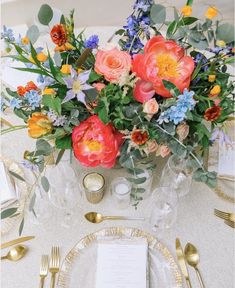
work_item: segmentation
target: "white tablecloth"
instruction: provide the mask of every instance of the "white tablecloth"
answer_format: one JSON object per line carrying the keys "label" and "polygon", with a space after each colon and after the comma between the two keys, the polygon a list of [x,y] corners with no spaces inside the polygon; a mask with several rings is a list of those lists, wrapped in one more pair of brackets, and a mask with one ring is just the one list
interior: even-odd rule
{"label": "white tablecloth", "polygon": [[[203,184],[199,183],[193,183],[191,192],[180,200],[178,208],[178,218],[176,223],[172,229],[168,230],[161,236],[162,240],[175,256],[175,238],[179,237],[184,245],[188,242],[195,244],[200,251],[201,259],[199,267],[201,270],[204,281],[207,288],[230,288],[234,287],[235,256],[234,253],[234,230],[224,224],[222,220],[213,216],[213,209],[216,208],[223,210],[233,210],[233,205],[220,199],[213,191]],[[62,259],[80,238],[88,234],[104,227],[113,226],[132,226],[151,231],[146,222],[127,222],[129,221],[104,222],[100,224],[92,224],[87,222],[83,217],[84,213],[93,210],[109,215],[118,213],[114,206],[107,188],[105,197],[101,203],[96,205],[92,205],[82,199],[82,210],[78,209],[76,215],[78,222],[76,226],[70,229],[65,229],[56,221],[59,214],[57,213],[54,218],[44,226],[33,225],[28,217],[25,220],[25,227],[22,235],[35,235],[35,239],[25,244],[29,247],[29,251],[25,258],[18,262],[14,263],[7,261],[2,262],[2,287],[7,288],[28,288],[37,287],[39,279],[39,271],[40,259],[42,254],[49,254],[52,245],[60,245]],[[26,129],[3,135],[1,144],[3,155],[17,161],[21,161],[24,150],[33,150],[35,142],[28,138]],[[132,206],[122,213],[130,215],[147,216],[147,200],[141,203],[136,212]],[[107,187],[112,179],[123,173],[122,169],[118,170],[99,170],[105,175],[107,182]],[[18,227],[16,226],[9,234],[2,238],[2,242],[18,237]],[[157,186],[157,179],[161,171],[162,161],[159,161],[159,164],[154,173],[154,180],[153,187]],[[195,273],[192,268],[189,268],[191,280],[194,288],[199,286]],[[20,123],[13,115],[3,116],[14,123]],[[9,250],[5,249],[2,253],[3,255]],[[49,287],[49,279],[47,279],[47,286],[44,287]]]}

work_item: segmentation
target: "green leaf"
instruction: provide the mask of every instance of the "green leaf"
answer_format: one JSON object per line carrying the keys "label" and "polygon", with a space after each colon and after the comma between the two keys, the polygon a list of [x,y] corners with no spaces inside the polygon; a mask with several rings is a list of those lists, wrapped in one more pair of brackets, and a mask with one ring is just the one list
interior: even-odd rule
{"label": "green leaf", "polygon": [[65,17],[62,13],[60,20],[60,24],[64,24],[65,26],[66,22]]}
{"label": "green leaf", "polygon": [[178,22],[178,26],[183,26],[190,25],[197,21],[198,19],[199,18],[191,17],[184,17]]}
{"label": "green leaf", "polygon": [[146,181],[146,177],[136,178],[128,178],[130,177],[126,178],[128,181],[138,185],[138,184],[142,184]]}
{"label": "green leaf", "polygon": [[122,35],[126,32],[125,31],[124,29],[120,29],[116,31],[115,34],[116,35]]}
{"label": "green leaf", "polygon": [[205,22],[202,26],[202,30],[204,31],[207,31],[212,25],[213,21],[212,23],[212,20],[208,19],[207,18]]}
{"label": "green leaf", "polygon": [[40,33],[38,27],[36,25],[32,25],[28,30],[26,34],[26,36],[30,39],[31,43],[33,43],[34,44],[38,39],[40,35]]}
{"label": "green leaf", "polygon": [[132,168],[134,169],[130,168],[126,170],[129,171],[127,172],[133,175],[137,175],[145,173],[144,172],[144,170],[139,168]]}
{"label": "green leaf", "polygon": [[20,224],[19,229],[19,236],[21,236],[24,226],[24,218],[23,218]]}
{"label": "green leaf", "polygon": [[108,114],[108,112],[106,108],[107,107],[103,107],[103,108],[99,110],[98,115],[100,119],[104,124],[108,124],[110,120]]}
{"label": "green leaf", "polygon": [[40,23],[44,25],[48,25],[52,19],[53,17],[53,12],[52,8],[48,5],[47,4],[43,4],[40,9],[38,13],[38,19]]}
{"label": "green leaf", "polygon": [[61,114],[61,99],[57,97],[54,97],[54,95],[43,95],[42,101],[43,105],[44,105],[50,108],[59,114]]}
{"label": "green leaf", "polygon": [[36,199],[36,194],[34,193],[30,200],[29,207],[29,211],[32,211],[34,207]]}
{"label": "green leaf", "polygon": [[232,56],[224,60],[224,64],[233,64],[235,61],[235,56]]}
{"label": "green leaf", "polygon": [[177,21],[173,20],[175,21],[171,22],[171,23],[168,27],[166,36],[168,37],[166,38],[169,38],[176,32],[178,24]]}
{"label": "green leaf", "polygon": [[176,97],[181,94],[178,88],[171,82],[163,79],[164,80],[162,80],[165,87],[171,94],[172,96]]}
{"label": "green leaf", "polygon": [[71,149],[72,145],[72,142],[71,135],[68,135],[68,136],[58,139],[58,137],[55,141],[56,147],[59,149]]}
{"label": "green leaf", "polygon": [[99,80],[102,76],[98,74],[94,71],[92,70],[89,76],[88,83],[93,83],[95,81]]}
{"label": "green leaf", "polygon": [[46,140],[42,139],[38,139],[36,143],[36,148],[38,152],[42,155],[46,156],[50,155],[52,151],[52,147],[51,146]]}
{"label": "green leaf", "polygon": [[188,39],[188,41],[190,45],[191,45],[195,48],[199,49],[200,50],[205,50],[208,46],[209,45],[207,39],[202,40],[198,41],[194,39],[196,38],[190,36],[189,34]]}
{"label": "green leaf", "polygon": [[23,177],[16,173],[10,170],[9,169],[9,173],[13,176],[19,180],[23,182],[25,182],[25,179]]}
{"label": "green leaf", "polygon": [[14,112],[16,115],[17,116],[25,121],[27,121],[28,117],[26,114],[26,112],[22,110],[16,108],[15,107]]}
{"label": "green leaf", "polygon": [[48,180],[46,176],[42,176],[41,179],[41,183],[43,188],[45,192],[48,192],[50,188],[50,185]]}
{"label": "green leaf", "polygon": [[193,2],[193,0],[187,0],[186,6],[187,5],[192,6]]}
{"label": "green leaf", "polygon": [[160,24],[164,22],[166,18],[166,9],[163,5],[157,4],[153,4],[151,8],[150,13],[151,20],[152,20],[154,24]]}
{"label": "green leaf", "polygon": [[15,207],[13,208],[8,208],[2,211],[1,214],[1,219],[4,219],[9,217],[13,215],[14,213],[15,215],[15,212],[19,209]]}
{"label": "green leaf", "polygon": [[233,25],[229,23],[224,23],[219,25],[216,31],[216,37],[220,40],[222,40],[226,42],[226,43],[230,43],[230,42],[234,41],[234,33],[235,33],[234,29],[234,25]]}
{"label": "green leaf", "polygon": [[58,164],[62,158],[65,151],[65,149],[61,149],[59,153],[58,154],[55,164],[58,165]]}
{"label": "green leaf", "polygon": [[17,92],[16,91],[12,91],[11,89],[7,87],[6,90],[7,93],[11,96],[15,98],[19,98],[19,96]]}
{"label": "green leaf", "polygon": [[98,95],[98,91],[95,89],[91,89],[84,91],[84,92],[86,96],[86,102],[88,103],[92,103],[96,100]]}
{"label": "green leaf", "polygon": [[30,68],[12,67],[14,69],[21,71],[34,73],[43,75],[47,76],[51,77],[49,76],[51,75],[46,72],[42,70],[38,69]]}

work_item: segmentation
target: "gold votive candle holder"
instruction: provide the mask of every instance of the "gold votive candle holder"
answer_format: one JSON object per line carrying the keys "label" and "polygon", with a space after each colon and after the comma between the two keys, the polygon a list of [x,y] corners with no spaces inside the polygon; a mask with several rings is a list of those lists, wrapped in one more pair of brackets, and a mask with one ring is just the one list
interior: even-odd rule
{"label": "gold votive candle holder", "polygon": [[89,202],[94,204],[99,203],[102,199],[104,195],[104,191],[105,181],[104,177],[100,174],[95,172],[91,172],[91,173],[86,174],[83,179],[83,185],[85,192],[86,197]]}

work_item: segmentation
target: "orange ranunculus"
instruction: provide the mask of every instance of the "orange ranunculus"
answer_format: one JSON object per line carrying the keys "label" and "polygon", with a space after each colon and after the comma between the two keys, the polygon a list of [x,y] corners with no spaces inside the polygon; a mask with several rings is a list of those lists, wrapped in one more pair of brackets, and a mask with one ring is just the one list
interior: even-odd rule
{"label": "orange ranunculus", "polygon": [[114,48],[110,50],[100,50],[97,52],[95,64],[95,70],[97,74],[103,75],[106,80],[111,82],[112,83],[117,83],[123,75],[124,74],[129,72],[131,67],[131,57],[128,52],[118,50],[117,48]]}
{"label": "orange ranunculus", "polygon": [[28,133],[30,137],[35,138],[39,138],[51,132],[52,130],[52,124],[48,117],[42,113],[38,112],[36,112],[32,114],[31,118],[29,118],[27,123],[28,125]]}
{"label": "orange ranunculus", "polygon": [[138,129],[134,131],[133,131],[131,135],[131,139],[134,143],[138,145],[142,145],[146,143],[149,138],[147,131],[143,131],[139,129]]}
{"label": "orange ranunculus", "polygon": [[75,48],[73,45],[67,42],[66,43],[60,46],[58,44],[55,48],[55,51],[58,52],[62,52],[72,50],[76,49]]}
{"label": "orange ranunculus", "polygon": [[28,92],[32,90],[38,90],[38,88],[33,81],[30,81],[30,83],[29,81],[25,87],[26,91]]}
{"label": "orange ranunculus", "polygon": [[46,55],[42,52],[41,52],[36,55],[38,56],[36,56],[38,61],[43,62],[47,61],[48,57],[47,55]]}
{"label": "orange ranunculus", "polygon": [[212,6],[213,7],[209,7],[206,12],[205,15],[205,17],[211,20],[212,19],[216,16],[217,16],[218,12],[218,9],[216,7]]}
{"label": "orange ranunculus", "polygon": [[107,168],[112,168],[115,164],[116,158],[119,153],[119,149],[123,141],[121,133],[115,130],[113,126],[110,124],[105,125],[99,118],[97,115],[93,115],[79,125],[73,129],[72,136],[73,148],[75,157],[84,165],[94,167],[100,165]]}
{"label": "orange ranunculus", "polygon": [[50,34],[52,40],[56,45],[60,46],[66,43],[67,41],[67,34],[65,26],[62,24],[58,24],[54,26],[51,31]]}
{"label": "orange ranunculus", "polygon": [[214,121],[220,117],[222,109],[220,106],[215,105],[209,108],[205,111],[204,118],[205,120],[213,122]]}
{"label": "orange ranunculus", "polygon": [[185,6],[181,8],[181,12],[184,16],[189,17],[187,16],[191,16],[192,12],[192,7],[189,5],[185,5]]}
{"label": "orange ranunculus", "polygon": [[162,81],[163,79],[172,82],[182,93],[184,89],[189,87],[191,75],[194,69],[194,62],[191,56],[185,56],[185,50],[174,41],[172,40],[165,40],[163,36],[159,35],[150,39],[145,46],[144,50],[144,54],[138,54],[134,56],[133,63],[132,71],[139,77],[144,81],[152,83],[155,92],[163,97],[171,97],[170,93],[165,87]]}
{"label": "orange ranunculus", "polygon": [[21,86],[18,86],[17,89],[18,96],[19,95],[23,97],[27,91],[26,91],[25,87]]}

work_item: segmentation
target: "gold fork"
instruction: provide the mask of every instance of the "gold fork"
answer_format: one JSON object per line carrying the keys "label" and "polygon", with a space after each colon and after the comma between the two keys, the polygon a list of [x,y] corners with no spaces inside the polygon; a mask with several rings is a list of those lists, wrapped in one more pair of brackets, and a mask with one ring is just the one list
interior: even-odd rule
{"label": "gold fork", "polygon": [[52,247],[51,256],[49,270],[51,274],[51,282],[50,287],[53,288],[55,287],[55,283],[56,273],[58,273],[59,272],[60,262],[59,247],[55,246]]}
{"label": "gold fork", "polygon": [[229,220],[225,220],[224,223],[229,226],[235,229],[235,222]]}
{"label": "gold fork", "polygon": [[49,263],[48,255],[42,255],[40,269],[40,288],[43,288],[44,286],[44,281],[48,273],[48,269]]}
{"label": "gold fork", "polygon": [[214,209],[214,214],[218,217],[223,219],[226,220],[230,221],[235,222],[235,215],[234,213],[224,212],[217,209]]}

